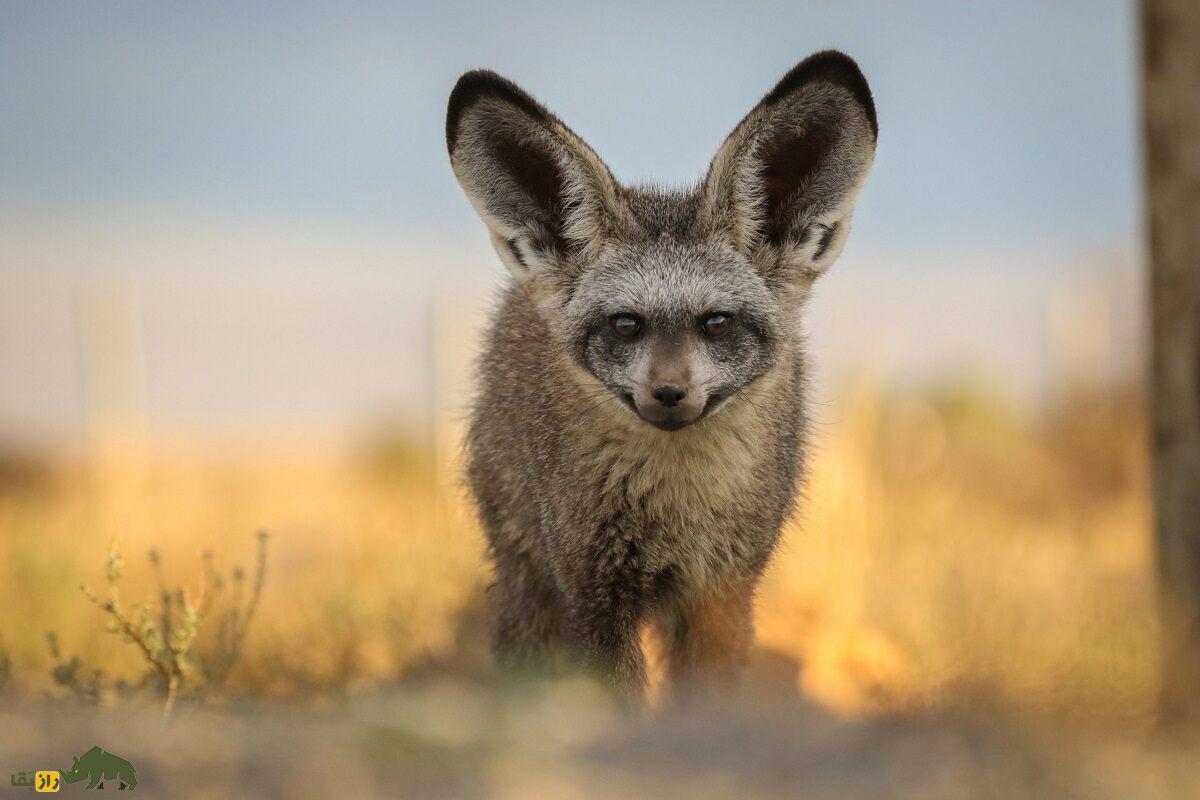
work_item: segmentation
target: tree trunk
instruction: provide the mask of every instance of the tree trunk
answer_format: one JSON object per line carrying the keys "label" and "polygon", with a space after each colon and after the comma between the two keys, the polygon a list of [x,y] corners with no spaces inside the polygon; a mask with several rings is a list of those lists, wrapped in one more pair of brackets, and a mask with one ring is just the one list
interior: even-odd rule
{"label": "tree trunk", "polygon": [[1152,342],[1151,391],[1153,470],[1163,640],[1162,711],[1166,720],[1196,716],[1200,699],[1200,3],[1196,0],[1141,0],[1144,112],[1150,246],[1150,283]]}

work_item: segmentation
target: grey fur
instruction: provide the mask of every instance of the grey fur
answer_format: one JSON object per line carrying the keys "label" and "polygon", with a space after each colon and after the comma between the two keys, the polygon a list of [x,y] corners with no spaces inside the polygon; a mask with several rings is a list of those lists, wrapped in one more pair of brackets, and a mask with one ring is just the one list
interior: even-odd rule
{"label": "grey fur", "polygon": [[853,205],[873,159],[877,127],[870,92],[855,63],[829,51],[808,58],[789,73],[725,140],[701,185],[685,192],[623,187],[580,138],[513,84],[489,72],[466,73],[451,96],[446,129],[452,165],[514,278],[494,316],[480,367],[481,382],[468,437],[469,481],[488,540],[496,579],[490,595],[495,651],[505,663],[539,662],[561,645],[592,662],[631,700],[640,696],[645,672],[639,633],[644,622],[660,628],[676,695],[733,683],[751,642],[753,593],[793,505],[802,473],[806,426],[803,404],[805,372],[800,316],[812,282],[836,257],[845,241]]}

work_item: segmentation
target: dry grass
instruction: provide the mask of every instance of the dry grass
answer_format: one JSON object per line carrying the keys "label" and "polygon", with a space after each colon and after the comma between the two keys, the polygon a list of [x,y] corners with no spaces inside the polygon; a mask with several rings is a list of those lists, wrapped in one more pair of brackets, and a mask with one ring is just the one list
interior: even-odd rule
{"label": "dry grass", "polygon": [[[759,596],[759,641],[762,648],[800,663],[799,688],[828,707],[849,715],[959,705],[1112,717],[1140,716],[1151,706],[1156,674],[1144,426],[1137,404],[1115,397],[1076,397],[1044,420],[1027,419],[982,392],[956,391],[919,398],[888,398],[866,387],[829,412],[818,432],[804,513],[792,527]],[[202,573],[201,551],[212,550],[222,568],[253,561],[253,531],[266,528],[272,535],[270,578],[241,662],[229,679],[235,691],[270,698],[359,693],[435,664],[441,669],[474,669],[483,660],[476,608],[485,577],[480,539],[450,479],[424,454],[381,444],[349,454],[278,449],[250,456],[183,448],[83,467],[61,466],[0,486],[0,634],[12,659],[10,685],[20,693],[52,688],[45,632],[56,631],[63,650],[114,675],[136,675],[139,655],[105,634],[103,615],[78,592],[80,583],[100,583],[109,542],[118,541],[128,560],[123,591],[128,599],[154,598],[158,579],[140,554],[157,547],[170,585],[193,585]]]}
{"label": "dry grass", "polygon": [[960,390],[928,398],[881,402],[876,392],[858,391],[817,452],[808,503],[760,597],[760,641],[802,660],[804,690],[836,710],[851,713],[979,703],[1036,712],[1138,716],[1151,710],[1157,673],[1152,578],[1149,495],[1143,422],[1134,402],[1078,397],[1040,422],[1025,420],[983,394]]}

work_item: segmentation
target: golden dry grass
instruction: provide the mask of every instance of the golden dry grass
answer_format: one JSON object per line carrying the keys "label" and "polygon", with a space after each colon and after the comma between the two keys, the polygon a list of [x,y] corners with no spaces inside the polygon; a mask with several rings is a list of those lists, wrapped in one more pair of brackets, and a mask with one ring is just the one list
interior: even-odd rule
{"label": "golden dry grass", "polygon": [[[983,392],[963,390],[893,398],[864,386],[825,414],[814,445],[805,502],[759,594],[758,638],[761,649],[800,663],[798,689],[837,712],[852,715],[964,705],[1064,714],[1137,717],[1150,709],[1156,677],[1147,474],[1143,445],[1144,425],[1137,403],[1118,397],[1076,397],[1043,418],[1026,417]],[[45,632],[56,631],[64,649],[118,677],[138,671],[137,653],[104,631],[102,617],[79,593],[80,582],[100,583],[106,549],[116,539],[127,555],[127,599],[153,596],[151,573],[141,554],[152,546],[160,550],[169,580],[193,584],[200,576],[199,551],[212,549],[220,563],[250,562],[257,529],[272,531],[266,594],[232,684],[241,692],[266,697],[305,697],[366,691],[432,663],[443,669],[474,668],[484,659],[477,615],[486,573],[478,534],[449,474],[425,454],[384,442],[348,453],[279,448],[246,455],[183,447],[83,466],[59,466],[29,481],[9,481],[0,496],[0,639],[11,654],[17,691],[50,688]]]}
{"label": "golden dry grass", "polygon": [[855,394],[815,454],[809,501],[768,578],[761,597],[760,642],[796,655],[804,665],[804,690],[835,709],[848,713],[981,703],[1025,711],[1137,716],[1150,711],[1157,685],[1148,477],[1141,415],[1128,399],[1078,397],[1041,421],[1026,420],[984,394],[965,391],[881,403],[877,393],[866,389]]}

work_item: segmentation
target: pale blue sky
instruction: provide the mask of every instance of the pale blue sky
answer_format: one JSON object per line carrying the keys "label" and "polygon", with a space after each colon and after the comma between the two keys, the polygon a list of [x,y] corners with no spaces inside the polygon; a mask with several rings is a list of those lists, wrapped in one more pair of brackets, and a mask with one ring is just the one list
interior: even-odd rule
{"label": "pale blue sky", "polygon": [[793,63],[816,48],[840,47],[858,58],[876,93],[882,130],[878,166],[865,207],[872,237],[1044,236],[1080,239],[1128,237],[1135,231],[1134,42],[1129,4],[1104,0],[900,3],[838,1],[804,3],[328,3],[6,3],[0,30],[2,207],[101,217],[110,208],[149,214],[178,213],[389,227],[459,225],[464,205],[446,172],[441,133],[446,94],[461,70],[487,65],[521,82],[588,139],[623,179],[693,180],[700,175],[716,145],[759,95]]}
{"label": "pale blue sky", "polygon": [[[71,307],[79,289],[115,281],[135,292],[143,309],[146,405],[152,421],[203,427],[240,416],[317,422],[390,406],[416,408],[429,398],[428,311],[429,288],[455,268],[486,282],[499,269],[446,164],[442,134],[446,94],[463,69],[486,65],[517,80],[584,136],[623,180],[696,180],[722,137],[786,69],[813,50],[836,46],[857,58],[875,91],[881,130],[876,164],[844,262],[858,263],[848,282],[878,274],[885,285],[916,285],[958,268],[1004,294],[1006,277],[986,272],[999,263],[1030,287],[1012,301],[1021,305],[1044,288],[1042,272],[1063,272],[1137,252],[1140,230],[1135,28],[1131,4],[1109,0],[907,3],[838,1],[772,3],[344,3],[6,2],[0,5],[0,329],[0,430],[70,430],[80,420],[80,383]],[[248,349],[236,346],[262,330],[272,335]],[[957,261],[946,253],[992,254]],[[838,303],[856,302],[846,283]]]}

